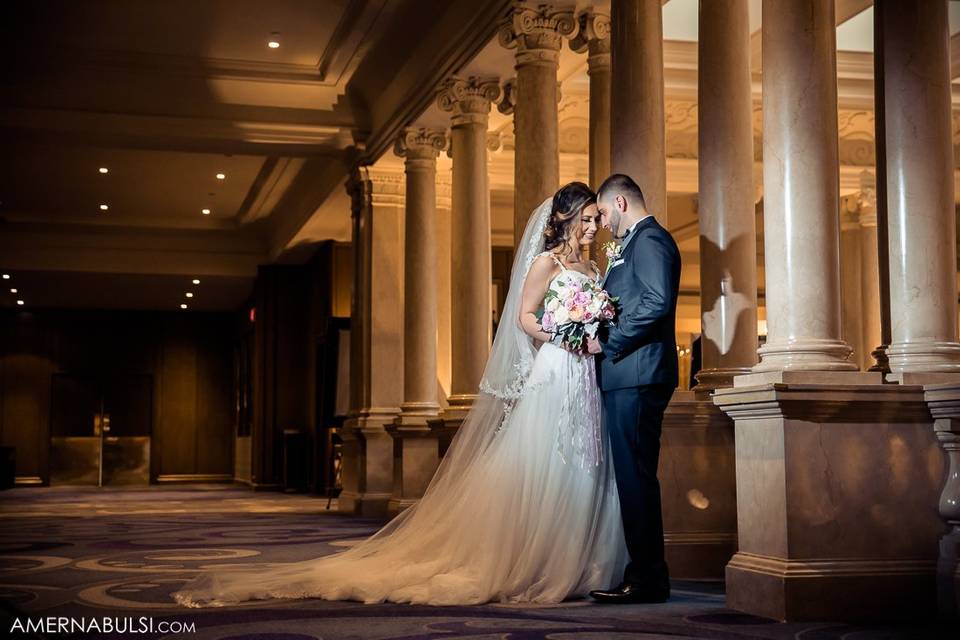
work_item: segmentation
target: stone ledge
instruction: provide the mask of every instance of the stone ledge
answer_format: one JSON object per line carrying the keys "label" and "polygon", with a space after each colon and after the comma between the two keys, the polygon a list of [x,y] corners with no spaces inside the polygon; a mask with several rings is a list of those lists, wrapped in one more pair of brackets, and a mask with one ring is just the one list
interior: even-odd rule
{"label": "stone ledge", "polygon": [[825,385],[858,385],[883,384],[883,378],[881,372],[837,371],[809,371],[801,370],[793,371],[787,370],[752,373],[736,376],[733,380],[735,388],[760,386],[775,383],[789,384],[794,383],[807,383]]}
{"label": "stone ledge", "polygon": [[933,420],[925,402],[922,387],[877,384],[855,385],[780,383],[770,383],[760,386],[722,389],[715,392],[713,402],[732,419],[778,418],[830,423],[862,423],[866,422],[929,423]]}

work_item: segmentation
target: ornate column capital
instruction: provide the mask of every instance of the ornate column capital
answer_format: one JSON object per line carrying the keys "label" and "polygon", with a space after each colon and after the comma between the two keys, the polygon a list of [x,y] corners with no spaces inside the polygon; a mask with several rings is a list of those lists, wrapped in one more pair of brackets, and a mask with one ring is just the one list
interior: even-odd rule
{"label": "ornate column capital", "polygon": [[351,213],[353,218],[359,218],[364,209],[373,206],[400,206],[404,205],[405,183],[405,177],[402,171],[382,169],[368,165],[358,165],[353,168],[345,184],[345,189],[351,199]]}
{"label": "ornate column capital", "polygon": [[438,91],[438,105],[442,111],[452,112],[452,126],[459,126],[469,124],[480,124],[486,126],[491,103],[495,102],[500,98],[501,90],[498,78],[468,77],[470,78],[453,77],[442,83]]}
{"label": "ornate column capital", "polygon": [[562,38],[574,38],[579,31],[580,26],[571,10],[525,0],[515,0],[510,17],[502,24],[498,34],[500,44],[509,49],[517,48],[516,61],[518,66],[527,64],[556,66],[558,62],[558,55],[562,42]]}
{"label": "ornate column capital", "polygon": [[498,111],[505,115],[512,115],[516,106],[517,92],[516,77],[509,79],[502,84],[502,96],[498,104]]}
{"label": "ornate column capital", "polygon": [[579,30],[578,34],[569,41],[570,49],[578,53],[588,52],[588,74],[603,70],[610,70],[611,58],[610,18],[608,14],[598,11],[594,7],[577,14],[577,19]]}
{"label": "ornate column capital", "polygon": [[406,159],[406,168],[410,169],[435,167],[436,159],[441,151],[447,147],[447,138],[446,131],[442,129],[408,127],[403,130],[393,146],[395,154]]}

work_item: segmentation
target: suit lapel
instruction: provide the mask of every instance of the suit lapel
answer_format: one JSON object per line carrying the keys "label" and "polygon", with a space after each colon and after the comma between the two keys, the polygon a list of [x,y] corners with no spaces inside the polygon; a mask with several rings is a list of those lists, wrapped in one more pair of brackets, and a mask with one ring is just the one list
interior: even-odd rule
{"label": "suit lapel", "polygon": [[[623,241],[620,247],[620,253],[618,259],[623,261],[627,249],[631,242],[640,232],[646,226],[657,223],[655,217],[651,215],[637,223]],[[601,287],[605,286],[612,269],[608,267],[601,283]]]}

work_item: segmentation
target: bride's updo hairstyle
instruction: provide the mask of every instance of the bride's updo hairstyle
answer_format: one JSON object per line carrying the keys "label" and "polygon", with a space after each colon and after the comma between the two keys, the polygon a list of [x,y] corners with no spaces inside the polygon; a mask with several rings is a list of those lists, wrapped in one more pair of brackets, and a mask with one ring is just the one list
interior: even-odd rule
{"label": "bride's updo hairstyle", "polygon": [[584,207],[595,204],[597,200],[596,195],[589,186],[581,182],[571,182],[560,188],[554,196],[552,203],[552,210],[544,231],[544,249],[550,251],[565,244],[571,236],[578,238],[582,235],[582,226],[580,222],[581,213]]}

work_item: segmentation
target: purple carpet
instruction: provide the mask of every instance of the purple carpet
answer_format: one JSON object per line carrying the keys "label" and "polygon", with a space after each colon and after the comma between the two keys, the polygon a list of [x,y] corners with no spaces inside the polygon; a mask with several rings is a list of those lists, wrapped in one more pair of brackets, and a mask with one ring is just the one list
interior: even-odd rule
{"label": "purple carpet", "polygon": [[[110,488],[21,488],[0,493],[0,625],[12,637],[119,637],[133,633],[139,638],[186,638],[228,640],[320,640],[372,638],[396,640],[469,638],[477,640],[676,638],[742,639],[752,638],[822,640],[957,638],[960,634],[939,627],[859,627],[835,623],[782,624],[725,609],[722,584],[674,582],[672,600],[662,605],[601,606],[585,600],[540,607],[493,605],[469,607],[437,607],[300,600],[257,601],[234,607],[196,610],[179,607],[168,595],[197,573],[214,566],[284,563],[332,553],[375,531],[382,522],[339,515],[326,509],[325,498],[257,492],[230,485],[195,485],[186,487]],[[109,624],[121,633],[106,633]]]}

